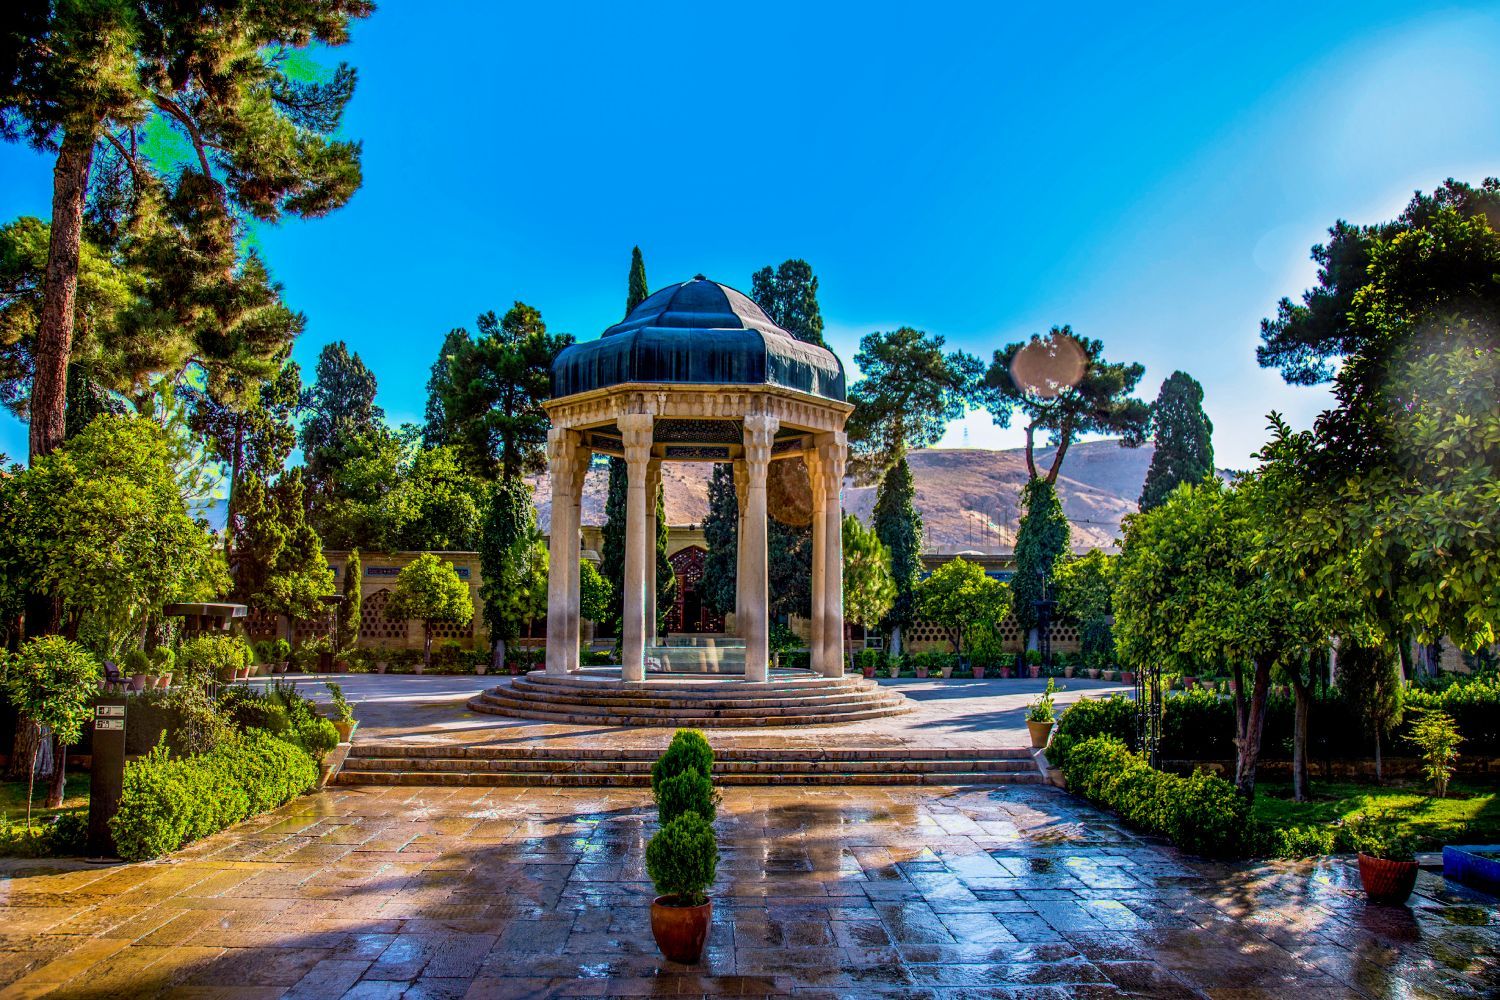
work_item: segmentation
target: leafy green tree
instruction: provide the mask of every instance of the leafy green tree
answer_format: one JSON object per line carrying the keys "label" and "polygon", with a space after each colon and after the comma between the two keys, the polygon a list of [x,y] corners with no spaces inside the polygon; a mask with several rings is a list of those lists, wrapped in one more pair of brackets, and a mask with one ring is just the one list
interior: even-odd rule
{"label": "leafy green tree", "polygon": [[501,319],[492,310],[477,317],[478,337],[456,351],[450,363],[451,393],[441,401],[446,418],[457,432],[456,447],[466,470],[484,478],[515,478],[544,469],[546,434],[550,422],[540,405],[551,396],[551,364],[559,352],[573,341],[570,335],[549,334],[538,310],[518,301]]}
{"label": "leafy green tree", "polygon": [[1100,433],[1119,435],[1122,447],[1137,447],[1144,441],[1149,415],[1148,405],[1131,396],[1145,371],[1141,364],[1108,363],[1103,357],[1101,340],[1075,337],[1068,325],[1052,328],[1046,336],[1034,335],[1026,342],[1015,342],[994,353],[992,362],[976,389],[977,398],[998,426],[1009,427],[1016,410],[1026,417],[1026,459],[1031,478],[1040,476],[1034,458],[1034,435],[1040,430],[1048,432],[1055,453],[1045,479],[1054,484],[1070,444],[1081,434]]}
{"label": "leafy green tree", "polygon": [[596,622],[608,612],[611,588],[608,582],[591,561],[584,559],[580,561],[580,613],[583,619]]}
{"label": "leafy green tree", "polygon": [[796,615],[809,618],[811,613],[812,538],[811,526],[794,526],[785,524],[773,517],[767,517],[768,583],[771,616]]}
{"label": "leafy green tree", "polygon": [[1311,257],[1318,265],[1318,285],[1304,292],[1298,304],[1285,297],[1278,304],[1276,318],[1262,320],[1257,359],[1262,367],[1278,369],[1289,384],[1312,385],[1332,380],[1338,369],[1335,361],[1368,351],[1370,330],[1356,320],[1358,295],[1371,281],[1370,265],[1373,248],[1408,232],[1426,227],[1434,215],[1446,209],[1465,219],[1500,217],[1500,179],[1486,178],[1478,188],[1450,179],[1430,195],[1417,192],[1400,217],[1393,221],[1371,225],[1352,225],[1340,219],[1329,230],[1329,242],[1312,247]]}
{"label": "leafy green tree", "polygon": [[357,645],[362,621],[362,563],[359,549],[350,550],[344,569],[342,590],[344,599],[338,609],[337,636],[337,651],[353,650]]}
{"label": "leafy green tree", "polygon": [[1039,626],[1036,604],[1038,600],[1058,598],[1054,581],[1057,565],[1071,553],[1071,528],[1051,480],[1033,477],[1022,490],[1021,503],[1022,510],[1015,543],[1015,575],[1012,582],[1015,601],[1015,618],[1023,629],[1034,630]]}
{"label": "leafy green tree", "polygon": [[[1156,662],[1169,671],[1199,672],[1204,664],[1226,664],[1231,667],[1236,715],[1236,787],[1252,796],[1265,720],[1266,700],[1273,669],[1325,646],[1338,620],[1318,595],[1288,589],[1267,561],[1282,562],[1286,554],[1271,550],[1264,527],[1273,492],[1252,482],[1234,490],[1211,478],[1198,484],[1181,486],[1158,508],[1129,517],[1114,590],[1115,634],[1121,661],[1143,669]],[[1247,665],[1253,670],[1248,690],[1244,670]]]}
{"label": "leafy green tree", "polygon": [[408,425],[392,430],[382,423],[363,433],[357,433],[334,444],[323,467],[329,472],[317,495],[309,498],[307,519],[328,546],[335,549],[359,548],[375,551],[394,551],[401,547],[401,534],[417,517],[410,505],[413,494],[407,487],[408,476],[417,448],[416,429]]}
{"label": "leafy green tree", "polygon": [[160,427],[143,418],[100,416],[61,449],[42,457],[14,477],[10,521],[0,529],[11,541],[1,552],[9,562],[0,571],[17,585],[56,596],[59,619],[48,628],[74,639],[84,625],[101,638],[101,652],[110,656],[139,639],[148,618],[201,583],[216,588],[227,584],[211,533],[188,514]]}
{"label": "leafy green tree", "polygon": [[[241,10],[231,17],[196,7],[166,7],[125,1],[108,3],[22,4],[0,41],[0,122],[5,136],[54,155],[50,248],[35,341],[30,427],[33,458],[52,452],[64,439],[66,370],[72,355],[87,189],[99,146],[124,163],[138,188],[134,224],[147,238],[168,236],[174,218],[192,217],[190,231],[199,243],[197,255],[174,254],[178,270],[155,269],[189,290],[201,278],[223,279],[222,260],[232,257],[239,214],[270,223],[285,215],[317,217],[343,205],[360,183],[358,143],[333,138],[354,87],[354,69],[342,64],[326,79],[309,81],[291,71],[288,51],[346,42],[350,22],[373,9],[366,0],[319,0]],[[145,141],[171,131],[176,142]],[[165,237],[159,241],[174,250],[181,242]]]}
{"label": "leafy green tree", "polygon": [[[53,742],[54,771],[46,803],[48,809],[62,806],[66,776],[66,747],[81,738],[83,725],[89,718],[101,675],[99,664],[87,649],[61,636],[51,635],[31,639],[17,652],[6,657],[4,664],[4,691],[26,724],[50,729]],[[27,828],[30,824],[38,740],[33,740],[28,770]]]}
{"label": "leafy green tree", "polygon": [[427,387],[427,401],[424,415],[423,444],[429,448],[456,444],[460,432],[448,417],[446,405],[458,389],[453,383],[453,363],[459,353],[471,345],[467,330],[460,328],[450,331],[445,337],[438,356],[431,369]]}
{"label": "leafy green tree", "polygon": [[944,338],[904,326],[894,331],[865,334],[853,361],[863,375],[848,394],[855,407],[847,428],[856,467],[864,473],[882,471],[894,463],[907,449],[927,447],[940,440],[950,422],[962,415],[983,366],[978,358],[961,351],[944,352]]}
{"label": "leafy green tree", "polygon": [[768,265],[753,273],[751,297],[775,324],[790,333],[798,340],[825,347],[823,336],[824,325],[817,299],[818,280],[806,260],[790,259],[773,268]]}
{"label": "leafy green tree", "polygon": [[397,504],[402,516],[410,519],[393,527],[399,547],[409,550],[468,551],[476,547],[483,515],[484,485],[462,469],[456,449],[451,447],[431,447],[417,451],[401,474]]}
{"label": "leafy green tree", "polygon": [[890,553],[873,529],[866,529],[854,515],[844,515],[842,525],[843,571],[843,606],[845,619],[865,628],[874,628],[888,613],[898,593],[892,574]]}
{"label": "leafy green tree", "polygon": [[942,565],[921,582],[918,589],[918,602],[922,618],[953,630],[955,652],[966,653],[970,650],[963,640],[975,629],[998,624],[1010,611],[1012,601],[1011,588],[987,575],[979,565],[956,556]]}
{"label": "leafy green tree", "polygon": [[[534,540],[537,535],[532,487],[524,480],[499,480],[492,486],[478,545],[483,580],[480,589],[485,622],[492,646],[492,665],[497,670],[504,670],[508,645],[520,637],[522,628],[535,617],[533,597],[535,590]],[[543,583],[541,601],[545,613],[545,587]],[[543,560],[541,574],[545,578],[546,564]],[[542,547],[542,560],[547,555]]]}
{"label": "leafy green tree", "polygon": [[1202,407],[1203,393],[1201,385],[1185,372],[1175,371],[1163,384],[1150,412],[1150,431],[1154,439],[1155,449],[1139,502],[1141,509],[1146,510],[1159,505],[1171,491],[1184,482],[1196,482],[1214,472],[1212,425]]}
{"label": "leafy green tree", "polygon": [[641,249],[637,246],[632,249],[632,260],[628,277],[628,285],[625,315],[627,316],[642,302],[650,295],[643,258]]}
{"label": "leafy green tree", "polygon": [[468,624],[473,615],[473,602],[467,585],[458,575],[452,564],[430,553],[424,553],[400,570],[387,607],[393,617],[422,620],[424,633],[424,666],[431,666],[431,632],[434,622],[450,622],[461,627]]}
{"label": "leafy green tree", "polygon": [[899,456],[882,477],[877,492],[873,513],[873,528],[878,538],[890,553],[892,577],[897,592],[882,625],[890,632],[892,653],[900,653],[902,630],[916,621],[916,593],[922,570],[921,547],[923,528],[921,516],[914,504],[915,486],[905,454]]}
{"label": "leafy green tree", "polygon": [[1117,559],[1100,549],[1092,549],[1082,556],[1062,559],[1055,565],[1053,595],[1057,602],[1057,613],[1064,620],[1080,624],[1107,617],[1112,614],[1112,595]]}
{"label": "leafy green tree", "polygon": [[708,484],[708,510],[703,526],[707,550],[701,585],[704,601],[722,616],[736,611],[738,531],[738,502],[733,479],[733,466],[729,463],[715,463]]}

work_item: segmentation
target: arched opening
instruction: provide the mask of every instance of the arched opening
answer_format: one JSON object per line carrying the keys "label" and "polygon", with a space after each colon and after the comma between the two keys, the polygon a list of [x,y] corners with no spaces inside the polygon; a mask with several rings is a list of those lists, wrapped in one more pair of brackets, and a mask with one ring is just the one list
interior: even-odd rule
{"label": "arched opening", "polygon": [[666,631],[670,634],[722,634],[724,630],[724,618],[705,601],[703,591],[703,575],[707,551],[699,546],[688,546],[671,555],[668,559],[678,583],[676,599],[666,618]]}

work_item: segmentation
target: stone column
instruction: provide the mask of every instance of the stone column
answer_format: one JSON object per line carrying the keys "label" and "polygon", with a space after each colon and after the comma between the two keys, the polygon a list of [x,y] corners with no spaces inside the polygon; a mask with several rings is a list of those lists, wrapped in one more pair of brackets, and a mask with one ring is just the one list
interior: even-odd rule
{"label": "stone column", "polygon": [[656,645],[658,615],[657,602],[658,571],[657,558],[657,535],[658,531],[656,499],[661,482],[661,460],[650,460],[648,464],[646,484],[647,528],[647,546],[644,600],[645,645],[650,646]]}
{"label": "stone column", "polygon": [[566,548],[560,553],[566,574],[567,620],[565,643],[568,670],[575,671],[581,669],[580,649],[582,624],[580,587],[581,569],[581,508],[585,481],[592,457],[592,449],[580,445],[575,448],[571,481],[574,487],[569,512],[569,530],[564,540]]}
{"label": "stone column", "polygon": [[748,473],[745,462],[742,458],[732,463],[733,475],[737,501],[737,526],[736,539],[737,547],[736,578],[736,630],[742,639],[746,636],[745,588],[743,583],[745,576],[745,526],[748,497]]}
{"label": "stone column", "polygon": [[823,486],[823,470],[819,451],[815,448],[804,455],[812,498],[812,547],[811,614],[811,631],[809,639],[810,667],[816,673],[827,675],[827,634],[825,590],[827,586],[826,545],[825,541],[826,521],[824,515],[826,496]]}
{"label": "stone column", "polygon": [[645,590],[648,541],[646,537],[647,517],[646,486],[654,420],[652,414],[626,414],[617,420],[623,439],[628,477],[623,606],[621,678],[625,681],[644,680],[645,606]]}
{"label": "stone column", "polygon": [[[574,498],[580,486],[575,481],[578,434],[568,429],[554,427],[548,433],[549,482],[551,489],[551,514],[549,532],[549,565],[547,623],[546,672],[551,676],[565,675],[576,662],[577,591],[570,591],[570,579],[566,569],[566,553],[570,537],[576,549],[578,526],[574,520],[578,508]],[[569,643],[569,604],[573,607],[573,645]],[[569,661],[570,651],[575,658]]]}
{"label": "stone column", "polygon": [[822,520],[824,524],[823,536],[825,572],[823,594],[824,618],[824,676],[841,677],[844,672],[844,624],[843,607],[841,490],[847,463],[847,437],[842,431],[819,435],[815,440],[821,468],[822,490],[824,495]]}
{"label": "stone column", "polygon": [[742,558],[739,601],[746,621],[740,630],[746,641],[746,681],[764,682],[769,676],[769,627],[767,517],[767,475],[772,443],[779,424],[776,416],[757,414],[746,416],[744,423],[745,462],[748,476],[746,516],[740,542]]}

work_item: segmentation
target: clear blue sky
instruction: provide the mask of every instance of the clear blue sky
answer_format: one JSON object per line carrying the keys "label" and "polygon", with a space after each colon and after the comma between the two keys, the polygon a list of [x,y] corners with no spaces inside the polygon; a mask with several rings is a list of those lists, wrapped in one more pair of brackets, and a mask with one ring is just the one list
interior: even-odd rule
{"label": "clear blue sky", "polygon": [[[1105,342],[1107,357],[1146,363],[1145,398],[1177,367],[1204,382],[1220,465],[1247,466],[1273,406],[1305,426],[1327,399],[1323,391],[1291,388],[1253,363],[1259,319],[1312,280],[1306,250],[1336,217],[1368,222],[1395,214],[1413,189],[1500,171],[1500,6],[1371,2],[1155,6],[864,4],[838,13],[816,4],[711,5],[415,4],[387,0],[341,53],[361,74],[347,129],[365,142],[365,185],[348,207],[326,219],[263,230],[256,236],[291,305],[309,317],[295,356],[309,369],[323,343],[344,338],[378,373],[381,402],[394,419],[419,419],[427,370],[446,331],[520,298],[540,308],[550,327],[589,340],[621,315],[631,245],[642,245],[652,287],[701,273],[745,289],[756,266],[801,256],[817,269],[830,342],[848,362],[862,333],[908,323],[979,354],[1059,322]],[[0,147],[0,217],[47,213],[49,164],[23,147]],[[945,445],[1009,446],[1020,442],[980,412],[953,426]],[[24,455],[24,427],[0,420],[0,450]]]}

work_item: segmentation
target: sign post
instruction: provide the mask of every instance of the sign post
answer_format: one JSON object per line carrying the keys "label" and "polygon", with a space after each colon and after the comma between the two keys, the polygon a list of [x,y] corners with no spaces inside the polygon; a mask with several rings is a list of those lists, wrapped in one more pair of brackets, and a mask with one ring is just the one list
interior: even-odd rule
{"label": "sign post", "polygon": [[118,856],[109,823],[118,809],[123,787],[123,774],[125,761],[126,699],[122,696],[104,696],[96,703],[93,733],[88,834],[88,850],[95,856]]}

